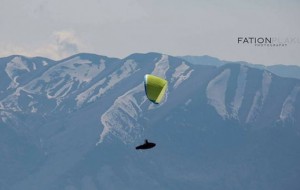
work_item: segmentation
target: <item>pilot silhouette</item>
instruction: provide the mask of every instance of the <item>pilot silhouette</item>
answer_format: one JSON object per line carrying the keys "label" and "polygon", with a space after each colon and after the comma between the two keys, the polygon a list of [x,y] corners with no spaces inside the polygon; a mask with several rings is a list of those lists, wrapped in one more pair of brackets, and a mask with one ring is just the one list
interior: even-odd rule
{"label": "pilot silhouette", "polygon": [[150,142],[149,143],[147,139],[145,139],[145,143],[142,145],[137,146],[136,149],[149,149],[154,147],[157,145],[154,143]]}

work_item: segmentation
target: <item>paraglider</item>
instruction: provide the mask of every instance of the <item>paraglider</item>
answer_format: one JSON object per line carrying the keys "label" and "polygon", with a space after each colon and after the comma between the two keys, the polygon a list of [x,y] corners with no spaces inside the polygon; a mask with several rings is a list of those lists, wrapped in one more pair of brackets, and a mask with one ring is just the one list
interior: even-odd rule
{"label": "paraglider", "polygon": [[[144,78],[144,82],[145,92],[148,99],[152,102],[156,104],[159,104],[163,99],[165,95],[168,83],[165,79],[152,75],[146,74]],[[150,149],[156,146],[156,144],[151,142],[147,142],[149,141],[146,139],[144,144],[136,147],[137,151],[139,149]]]}
{"label": "paraglider", "polygon": [[162,100],[166,92],[168,82],[165,80],[159,77],[152,75],[146,74],[145,77],[144,81],[145,91],[146,94],[148,99],[154,103],[157,104],[159,104]]}
{"label": "paraglider", "polygon": [[146,139],[144,144],[142,145],[137,146],[136,148],[137,150],[140,149],[150,149],[156,146],[156,144],[151,142],[147,142],[149,141]]}

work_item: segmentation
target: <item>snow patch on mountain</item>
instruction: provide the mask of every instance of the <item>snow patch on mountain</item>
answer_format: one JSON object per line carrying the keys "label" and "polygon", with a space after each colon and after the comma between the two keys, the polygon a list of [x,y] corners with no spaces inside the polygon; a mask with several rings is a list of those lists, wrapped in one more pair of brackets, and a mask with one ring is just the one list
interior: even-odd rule
{"label": "snow patch on mountain", "polygon": [[171,83],[172,81],[173,83],[175,79],[176,80],[178,78],[187,71],[190,67],[183,62],[182,64],[175,69],[175,71],[172,75]]}
{"label": "snow patch on mountain", "polygon": [[[127,78],[131,75],[139,70],[136,62],[132,60],[127,60],[121,68],[113,73],[107,77],[107,84],[99,89],[97,93],[93,94],[90,95],[92,95],[87,102],[93,102],[104,94],[109,90],[111,89],[117,84],[121,81]],[[101,82],[97,85],[102,85]],[[90,89],[90,92],[92,92],[92,89]],[[88,92],[87,93],[88,95]]]}
{"label": "snow patch on mountain", "polygon": [[166,78],[166,73],[168,70],[170,66],[169,64],[169,60],[168,55],[162,55],[161,59],[157,62],[156,61],[155,67],[152,73],[154,75],[164,78]]}
{"label": "snow patch on mountain", "polygon": [[67,74],[68,75],[75,80],[79,81],[80,82],[88,82],[94,78],[97,75],[102,72],[105,68],[105,61],[103,60],[101,60],[99,64],[92,64],[92,62],[88,60],[83,60],[79,57],[75,57],[75,58],[69,60],[58,65],[54,68],[52,69],[57,69],[57,67],[63,71],[60,76],[62,77],[66,75]]}
{"label": "snow patch on mountain", "polygon": [[33,70],[36,70],[37,68],[35,63],[33,63]]}
{"label": "snow patch on mountain", "polygon": [[48,62],[44,61],[42,61],[42,65],[45,66],[49,65],[48,64]]}
{"label": "snow patch on mountain", "polygon": [[123,143],[127,144],[133,142],[136,137],[140,134],[138,129],[142,130],[137,121],[138,117],[142,110],[140,106],[134,96],[138,93],[144,93],[144,87],[142,83],[131,90],[127,92],[123,95],[117,98],[113,104],[101,117],[101,122],[104,127],[102,132],[100,135],[100,139],[97,144],[102,143],[105,138],[109,133],[115,136],[120,139]]}
{"label": "snow patch on mountain", "polygon": [[17,99],[15,94],[14,94],[12,95],[11,95],[7,97],[0,101],[0,109],[7,110],[12,110],[19,111],[18,108],[13,108],[18,105],[15,103],[14,103]]}
{"label": "snow patch on mountain", "polygon": [[255,121],[257,116],[260,114],[261,110],[262,109],[269,92],[269,90],[272,80],[272,76],[270,72],[264,71],[263,73],[263,77],[261,87],[261,89],[256,92],[254,99],[247,117],[246,122],[247,123]]}
{"label": "snow patch on mountain", "polygon": [[194,70],[189,70],[190,67],[184,63],[181,64],[181,65],[176,68],[174,73],[172,75],[171,82],[172,84],[175,80],[174,88],[176,88],[185,80],[189,78],[191,74]]}
{"label": "snow patch on mountain", "polygon": [[30,72],[30,69],[29,69],[26,61],[22,60],[22,58],[20,57],[16,57],[14,58],[8,63],[7,64],[5,70],[9,77],[12,79],[12,78],[15,74],[17,70],[27,70],[25,71]]}
{"label": "snow patch on mountain", "polygon": [[51,92],[52,94],[52,91],[48,91],[47,94],[47,98],[50,99],[62,98],[66,96],[70,91],[72,87],[72,83],[66,83],[66,84],[62,86],[62,87],[55,91],[53,91],[54,95],[50,95]]}
{"label": "snow patch on mountain", "polygon": [[1,107],[3,107],[3,109],[4,109],[16,112],[19,111],[21,111],[21,107],[20,109],[18,102],[18,98],[19,96],[15,93],[12,95],[7,97],[0,102],[1,103]]}
{"label": "snow patch on mountain", "polygon": [[209,82],[207,87],[206,90],[206,95],[208,99],[208,104],[209,104],[214,107],[218,114],[224,119],[228,116],[225,103],[225,98],[227,87],[228,80],[230,76],[231,72],[231,70],[229,69],[225,69],[225,70]]}
{"label": "snow patch on mountain", "polygon": [[8,88],[8,89],[13,88],[14,88],[18,87],[19,83],[18,84],[17,79],[19,75],[19,71],[25,71],[30,72],[30,70],[26,61],[24,60],[22,60],[22,58],[18,56],[19,57],[15,57],[6,65],[5,70],[6,73],[12,81]]}
{"label": "snow patch on mountain", "polygon": [[268,95],[270,86],[271,86],[272,78],[272,74],[270,72],[266,71],[263,72],[262,88],[262,104],[264,104],[265,100]]}
{"label": "snow patch on mountain", "polygon": [[291,92],[287,97],[284,102],[282,108],[280,115],[280,119],[283,121],[289,120],[293,121],[294,119],[293,117],[295,109],[294,104],[295,106],[296,99],[300,90],[300,86],[295,86]]}
{"label": "snow patch on mountain", "polygon": [[259,91],[257,91],[254,97],[251,107],[246,119],[246,123],[248,123],[255,120],[257,116],[260,112],[261,104],[260,106],[259,101],[261,98],[261,92]]}
{"label": "snow patch on mountain", "polygon": [[190,104],[192,101],[192,99],[188,99],[185,103],[185,106],[191,105]]}
{"label": "snow patch on mountain", "polygon": [[[6,124],[8,124],[8,126],[10,126],[14,128],[17,126],[20,126],[20,122],[18,118],[14,115],[13,111],[8,111],[0,109],[0,123],[2,122]],[[1,125],[0,127],[2,127]]]}
{"label": "snow patch on mountain", "polygon": [[34,106],[37,104],[38,104],[38,102],[34,100],[34,97],[30,95],[27,95],[28,97],[32,99],[33,100],[29,102],[28,105],[28,107],[32,110],[29,112],[33,113],[37,113],[38,109]]}
{"label": "snow patch on mountain", "polygon": [[[103,78],[103,79],[97,82],[85,91],[79,94],[79,96],[78,94],[76,98],[77,104],[77,106],[81,107],[83,103],[87,102],[89,98],[91,98],[97,89],[98,88],[103,85],[106,80],[106,78]],[[100,90],[97,92],[100,93]]]}
{"label": "snow patch on mountain", "polygon": [[12,114],[8,112],[4,111],[1,111],[0,109],[0,117],[3,123],[7,123],[10,118],[12,118]]}
{"label": "snow patch on mountain", "polygon": [[234,100],[231,102],[232,112],[232,117],[238,119],[238,116],[239,110],[242,104],[244,97],[244,93],[246,85],[247,80],[246,82],[248,68],[242,65],[241,64],[239,75],[237,81],[237,88],[236,88]]}
{"label": "snow patch on mountain", "polygon": [[32,106],[31,107],[31,113],[36,113],[38,110],[36,107]]}

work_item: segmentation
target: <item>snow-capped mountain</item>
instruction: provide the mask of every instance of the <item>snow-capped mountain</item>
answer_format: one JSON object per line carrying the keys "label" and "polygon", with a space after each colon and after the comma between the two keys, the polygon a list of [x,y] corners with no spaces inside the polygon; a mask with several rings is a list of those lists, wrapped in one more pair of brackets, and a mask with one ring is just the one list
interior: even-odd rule
{"label": "snow-capped mountain", "polygon": [[[0,59],[1,76],[0,91],[0,146],[1,156],[0,189],[160,189],[298,189],[300,185],[298,181],[300,153],[300,80],[280,77],[266,70],[249,67],[243,64],[232,63],[219,66],[195,65],[177,57],[156,53],[133,54],[123,59],[112,58],[91,54],[79,54],[60,61],[55,61],[44,58],[29,58],[21,56],[12,56]],[[165,98],[161,104],[156,105],[147,100],[144,91],[143,81],[144,75],[150,73],[165,78],[169,81],[168,90]],[[144,152],[138,152],[133,147],[142,142],[146,137],[158,144],[157,148]]]}

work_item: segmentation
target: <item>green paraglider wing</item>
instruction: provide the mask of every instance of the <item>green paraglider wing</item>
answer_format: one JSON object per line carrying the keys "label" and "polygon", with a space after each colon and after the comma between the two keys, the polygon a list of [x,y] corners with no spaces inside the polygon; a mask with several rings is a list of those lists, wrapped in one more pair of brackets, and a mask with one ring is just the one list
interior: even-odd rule
{"label": "green paraglider wing", "polygon": [[147,75],[149,74],[145,75],[145,79],[144,83],[145,87],[145,91],[148,99],[153,102],[158,104],[159,103],[160,103],[164,96],[166,91],[168,82],[165,80],[159,77],[152,75]]}

